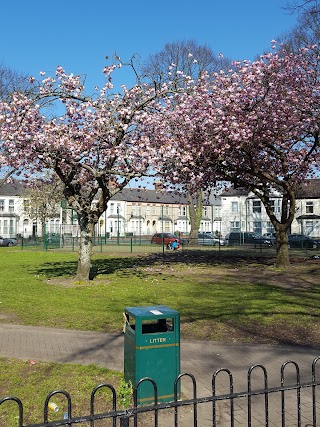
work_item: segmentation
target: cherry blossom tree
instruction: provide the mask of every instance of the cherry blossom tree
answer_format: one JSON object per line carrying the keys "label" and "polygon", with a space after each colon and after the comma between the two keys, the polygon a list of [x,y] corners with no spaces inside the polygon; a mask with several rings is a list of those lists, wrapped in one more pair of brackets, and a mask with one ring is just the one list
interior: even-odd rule
{"label": "cherry blossom tree", "polygon": [[[60,179],[63,185],[63,193],[69,205],[77,213],[80,232],[80,243],[76,281],[88,281],[90,276],[92,249],[92,239],[95,225],[107,207],[107,203],[112,196],[126,186],[132,179],[154,173],[159,169],[160,164],[178,153],[166,144],[157,144],[141,131],[141,125],[153,109],[158,107],[159,98],[170,90],[170,84],[155,89],[146,84],[138,84],[131,89],[122,86],[121,93],[113,94],[112,73],[123,64],[106,66],[103,71],[106,77],[106,85],[93,96],[86,96],[84,85],[80,76],[66,73],[62,67],[58,67],[55,77],[46,77],[42,72],[43,78],[39,83],[34,78],[30,79],[34,86],[33,92],[29,95],[19,92],[14,93],[10,102],[0,102],[0,113],[2,152],[10,164],[29,170],[29,175],[47,170],[53,171]],[[60,113],[58,117],[45,116],[42,108],[55,105]]]}
{"label": "cherry blossom tree", "polygon": [[[193,89],[181,94],[172,95],[173,100],[168,100],[160,113],[149,117],[148,130],[159,139],[171,140],[171,146],[180,145],[181,157],[176,159],[174,168],[168,162],[166,173],[171,174],[173,180],[197,188],[207,188],[213,185],[216,180],[227,180],[235,186],[240,186],[252,191],[263,203],[277,234],[277,266],[288,267],[289,261],[287,233],[294,218],[296,189],[307,176],[311,176],[317,166],[319,147],[319,103],[318,58],[317,49],[310,48],[302,50],[297,54],[280,51],[265,54],[253,62],[246,61],[234,63],[233,67],[229,72],[216,74],[214,80],[205,76],[194,85]],[[282,210],[280,216],[274,213],[271,195],[275,192],[282,196]],[[170,108],[174,102],[175,108]]]}
{"label": "cherry blossom tree", "polygon": [[[30,85],[27,76],[9,68],[5,64],[1,63],[0,66],[0,99],[2,100],[9,99],[12,93],[17,90],[22,91],[26,91],[30,89]],[[3,157],[0,150],[0,187],[5,183],[6,183],[10,176],[16,172],[16,169],[7,165],[6,157]]]}
{"label": "cherry blossom tree", "polygon": [[[213,76],[215,72],[223,69],[227,69],[231,66],[231,61],[220,54],[215,54],[211,48],[205,45],[201,45],[193,40],[184,40],[165,44],[162,50],[148,57],[142,68],[142,74],[147,78],[156,84],[160,84],[164,81],[173,80],[177,85],[182,84],[189,85],[188,80],[180,79],[181,71],[186,76],[190,77],[195,81],[206,71],[209,76]],[[193,193],[187,188],[185,188],[188,197],[190,229],[189,235],[190,239],[190,246],[199,244],[197,239],[203,213],[203,193],[200,187]],[[170,180],[170,174],[165,177]]]}

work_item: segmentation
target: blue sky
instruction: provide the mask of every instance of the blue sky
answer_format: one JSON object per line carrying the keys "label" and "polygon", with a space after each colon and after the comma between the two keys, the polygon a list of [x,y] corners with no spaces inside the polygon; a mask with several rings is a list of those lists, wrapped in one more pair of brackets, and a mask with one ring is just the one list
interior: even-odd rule
{"label": "blue sky", "polygon": [[[200,44],[205,44],[217,53],[221,52],[232,59],[252,59],[258,54],[269,48],[271,40],[290,30],[296,22],[297,16],[282,10],[286,0],[198,0],[198,2],[187,0],[117,0],[57,0],[52,2],[36,0],[12,0],[2,2],[0,33],[1,41],[0,62],[13,69],[38,77],[41,70],[52,74],[60,64],[68,72],[85,75],[88,90],[92,90],[95,85],[101,86],[103,79],[101,72],[106,63],[105,55],[111,56],[116,51],[123,61],[130,59],[133,54],[138,54],[142,62],[151,54],[161,50],[165,43],[193,38]],[[128,70],[121,69],[115,83],[124,83],[131,87],[134,80]]]}

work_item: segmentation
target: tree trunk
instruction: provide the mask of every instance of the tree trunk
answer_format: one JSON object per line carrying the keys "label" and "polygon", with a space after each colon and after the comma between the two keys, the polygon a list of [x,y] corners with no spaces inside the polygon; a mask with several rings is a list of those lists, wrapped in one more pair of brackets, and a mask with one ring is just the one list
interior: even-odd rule
{"label": "tree trunk", "polygon": [[279,229],[277,230],[276,231],[276,242],[277,246],[276,263],[276,267],[287,269],[290,266],[289,255],[288,241],[287,230]]}
{"label": "tree trunk", "polygon": [[290,267],[288,240],[288,229],[289,231],[295,215],[296,207],[296,199],[295,197],[296,185],[290,182],[282,181],[282,193],[281,216],[280,221],[277,217],[274,210],[274,205],[271,205],[271,201],[268,186],[265,187],[263,194],[253,188],[252,191],[260,198],[273,225],[276,233],[276,260],[275,267],[286,269]]}
{"label": "tree trunk", "polygon": [[78,262],[77,271],[75,279],[78,282],[84,282],[88,283],[91,278],[92,278],[90,274],[92,265],[91,263],[92,253],[92,240],[93,236],[94,224],[87,224],[82,226],[80,221],[80,240]]}
{"label": "tree trunk", "polygon": [[200,189],[194,194],[188,194],[189,203],[189,207],[190,229],[190,236],[189,234],[190,239],[189,246],[196,245],[198,244],[198,233],[200,226],[202,215],[203,206],[202,197],[202,193]]}

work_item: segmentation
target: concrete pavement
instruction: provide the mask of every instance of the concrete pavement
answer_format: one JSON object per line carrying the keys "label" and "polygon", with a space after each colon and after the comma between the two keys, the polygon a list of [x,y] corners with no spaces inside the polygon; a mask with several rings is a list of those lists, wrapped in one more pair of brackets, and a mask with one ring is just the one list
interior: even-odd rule
{"label": "concrete pavement", "polygon": [[[191,373],[196,377],[197,385],[197,397],[211,396],[211,383],[212,375],[218,368],[227,368],[232,372],[234,383],[234,392],[242,392],[247,390],[247,374],[249,367],[255,364],[262,364],[267,369],[269,387],[280,386],[280,369],[282,364],[288,360],[292,360],[299,364],[301,378],[301,382],[311,382],[311,366],[313,359],[320,355],[320,348],[308,348],[297,346],[275,345],[239,344],[226,344],[209,341],[197,341],[181,340],[181,371]],[[123,334],[116,335],[94,332],[4,324],[0,324],[0,356],[17,358],[23,360],[34,360],[49,361],[61,363],[95,364],[114,370],[123,371]],[[230,411],[228,402],[221,402],[219,425],[231,425],[227,415]],[[211,412],[200,405],[199,417],[202,421],[201,425],[212,425],[211,415],[205,416]],[[192,382],[186,379],[182,383],[182,391],[187,398],[192,398]],[[219,381],[217,391],[220,395],[229,393],[228,380],[225,376],[223,381]],[[296,372],[290,368],[286,372],[286,384],[293,384],[296,380]],[[239,415],[243,408],[236,404],[238,425],[246,425],[246,415]],[[253,389],[263,389],[263,384],[262,376],[257,375],[254,380]],[[310,395],[301,405],[310,408]],[[297,425],[294,417],[292,423],[286,421],[286,426]],[[296,413],[297,403],[292,403],[293,408],[292,412]],[[281,408],[278,404],[276,412],[281,416]],[[309,418],[306,414],[305,426],[309,425]],[[257,418],[258,426],[261,421],[261,413]],[[190,422],[186,420],[185,426]]]}

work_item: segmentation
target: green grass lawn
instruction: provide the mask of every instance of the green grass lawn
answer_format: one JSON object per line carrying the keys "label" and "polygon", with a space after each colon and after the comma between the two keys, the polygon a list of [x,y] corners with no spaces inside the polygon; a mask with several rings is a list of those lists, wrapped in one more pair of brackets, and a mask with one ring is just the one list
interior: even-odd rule
{"label": "green grass lawn", "polygon": [[[0,398],[7,396],[14,396],[22,401],[24,410],[23,425],[39,423],[44,420],[43,415],[45,399],[53,390],[63,390],[71,395],[72,403],[72,416],[82,416],[90,414],[90,396],[93,389],[100,384],[110,383],[114,386],[119,397],[119,408],[121,408],[121,400],[120,385],[122,381],[122,374],[92,365],[86,366],[28,361],[24,362],[11,359],[0,358],[1,369],[0,374]],[[0,427],[17,427],[19,415],[18,406],[15,402],[6,402],[0,406]],[[112,410],[112,395],[108,388],[102,387],[96,396],[95,413],[102,413]],[[49,400],[58,406],[58,412],[48,411],[48,421],[63,420],[63,414],[68,411],[67,401],[63,394],[56,394]]]}
{"label": "green grass lawn", "polygon": [[[165,304],[181,313],[181,333],[183,338],[222,340],[226,342],[263,342],[320,345],[319,319],[320,313],[320,261],[308,259],[305,263],[299,257],[288,272],[273,268],[273,260],[266,257],[257,257],[254,251],[245,258],[237,251],[229,251],[221,258],[216,251],[195,252],[127,256],[123,255],[95,254],[92,260],[96,278],[88,285],[74,283],[72,278],[76,271],[77,253],[24,251],[0,248],[0,322],[42,326],[113,332],[121,332],[124,306]],[[100,383],[111,383],[120,391],[123,374],[92,366],[67,365],[39,362],[33,363],[0,358],[0,398],[12,395],[22,400],[25,413],[24,423],[35,423],[43,420],[43,404],[48,393],[58,388],[68,391],[72,397],[73,416],[88,415],[90,392]],[[0,411],[0,426],[13,427],[17,425],[17,407],[14,403],[4,404]],[[66,409],[66,402],[56,395],[53,400],[60,408],[58,413],[49,412],[50,421],[61,419]],[[106,411],[110,409],[110,393],[102,393],[97,404],[97,410]]]}
{"label": "green grass lawn", "polygon": [[214,253],[207,252],[205,257],[191,252],[180,254],[134,256],[94,254],[93,265],[96,275],[91,284],[87,285],[76,284],[71,281],[76,269],[77,254],[60,252],[34,252],[14,251],[1,248],[0,255],[1,276],[0,283],[0,322],[112,332],[120,332],[122,328],[122,313],[125,306],[165,304],[181,313],[181,337],[187,337],[234,341],[285,342],[310,343],[320,342],[317,332],[320,309],[319,295],[320,291],[319,269],[320,263],[296,263],[289,272],[278,271],[263,259],[217,258]]}

